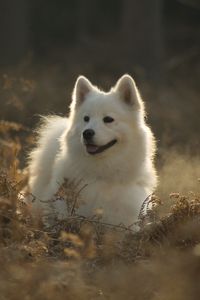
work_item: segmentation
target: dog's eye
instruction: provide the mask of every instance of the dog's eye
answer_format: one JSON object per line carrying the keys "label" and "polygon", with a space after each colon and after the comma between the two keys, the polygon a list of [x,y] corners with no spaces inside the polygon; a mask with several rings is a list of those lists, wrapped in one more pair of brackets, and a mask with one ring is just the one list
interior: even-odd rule
{"label": "dog's eye", "polygon": [[85,122],[89,122],[90,119],[89,116],[84,116],[84,120]]}
{"label": "dog's eye", "polygon": [[107,116],[103,118],[104,123],[110,123],[114,121],[114,119],[112,117],[108,116]]}

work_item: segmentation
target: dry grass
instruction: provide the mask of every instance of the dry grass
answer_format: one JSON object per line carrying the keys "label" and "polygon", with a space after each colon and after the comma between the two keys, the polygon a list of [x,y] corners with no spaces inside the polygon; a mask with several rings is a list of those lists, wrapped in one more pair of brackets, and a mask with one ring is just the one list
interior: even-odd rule
{"label": "dry grass", "polygon": [[[85,218],[75,215],[75,195],[71,194],[69,206],[72,213],[67,220],[58,222],[47,230],[43,229],[41,222],[35,223],[30,216],[28,207],[20,200],[19,192],[26,181],[26,174],[20,170],[19,159],[22,146],[31,141],[30,137],[23,138],[23,132],[28,130],[21,125],[13,123],[1,122],[0,127],[0,231],[0,300],[29,299],[43,300],[68,299],[98,299],[119,300],[123,299],[154,300],[188,300],[199,299],[200,255],[200,197],[197,186],[194,192],[174,193],[168,196],[162,191],[162,200],[155,196],[151,199],[153,208],[148,210],[146,215],[141,214],[140,223],[140,228],[137,232],[132,228],[125,228],[121,226],[111,226],[93,218]],[[66,197],[66,185],[61,190],[61,195]],[[165,174],[171,174],[170,165]],[[186,178],[190,178],[188,173]]]}

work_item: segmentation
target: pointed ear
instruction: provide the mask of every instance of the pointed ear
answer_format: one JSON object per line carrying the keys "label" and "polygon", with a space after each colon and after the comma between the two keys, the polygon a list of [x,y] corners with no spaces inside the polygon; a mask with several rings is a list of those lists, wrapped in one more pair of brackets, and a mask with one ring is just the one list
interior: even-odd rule
{"label": "pointed ear", "polygon": [[130,75],[125,74],[118,80],[116,86],[115,84],[114,90],[119,93],[120,97],[121,100],[128,105],[139,109],[140,108],[142,107],[142,100],[141,100],[139,92],[134,81]]}
{"label": "pointed ear", "polygon": [[79,76],[76,81],[72,96],[73,101],[77,106],[81,105],[84,101],[88,93],[93,90],[93,87],[89,80],[85,77],[83,76]]}

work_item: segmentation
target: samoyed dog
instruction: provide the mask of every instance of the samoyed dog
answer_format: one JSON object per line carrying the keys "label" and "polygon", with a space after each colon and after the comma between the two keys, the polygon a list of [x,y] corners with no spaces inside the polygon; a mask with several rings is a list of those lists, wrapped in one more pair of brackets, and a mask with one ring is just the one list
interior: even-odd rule
{"label": "samoyed dog", "polygon": [[35,200],[33,207],[41,210],[44,215],[54,211],[55,214],[67,216],[67,209],[62,201],[51,201],[65,179],[78,184],[79,188],[78,206],[76,214],[88,217],[94,215],[96,211],[102,210],[102,220],[111,224],[123,224],[127,227],[136,221],[143,202],[155,189],[157,180],[154,165],[155,141],[152,133],[145,121],[145,115],[144,104],[134,81],[129,75],[123,75],[109,92],[105,92],[92,85],[90,81],[84,76],[79,76],[74,87],[70,109],[69,118],[55,116],[45,117],[44,123],[39,130],[39,136],[36,148],[29,155],[29,189]]}

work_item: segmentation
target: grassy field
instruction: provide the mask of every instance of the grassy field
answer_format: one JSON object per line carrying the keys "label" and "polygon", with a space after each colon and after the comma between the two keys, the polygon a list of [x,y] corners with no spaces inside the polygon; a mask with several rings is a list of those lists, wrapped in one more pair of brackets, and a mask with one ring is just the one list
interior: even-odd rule
{"label": "grassy field", "polygon": [[[166,80],[162,83],[157,84],[145,81],[137,73],[138,84],[146,101],[148,120],[152,127],[158,142],[157,166],[159,177],[159,186],[152,199],[153,209],[148,211],[147,216],[141,215],[139,231],[121,226],[111,226],[91,218],[86,219],[71,215],[67,220],[58,222],[48,230],[43,228],[40,219],[32,220],[29,209],[21,200],[19,192],[26,185],[27,175],[24,169],[27,153],[34,144],[35,137],[32,129],[38,120],[38,114],[57,113],[66,114],[73,85],[77,75],[82,72],[78,66],[68,64],[65,71],[55,64],[31,67],[27,61],[17,69],[1,72],[0,77],[1,108],[0,113],[0,259],[1,266],[0,275],[0,300],[59,299],[76,300],[80,299],[127,300],[199,300],[200,258],[200,170],[198,125],[199,127],[199,86],[196,80],[199,71],[198,64],[194,63],[190,71],[184,72],[184,67],[168,70]],[[105,70],[94,70],[85,66],[86,76],[94,80],[94,84],[101,81],[107,89],[117,78],[102,75]],[[92,76],[97,72],[98,76]]]}

